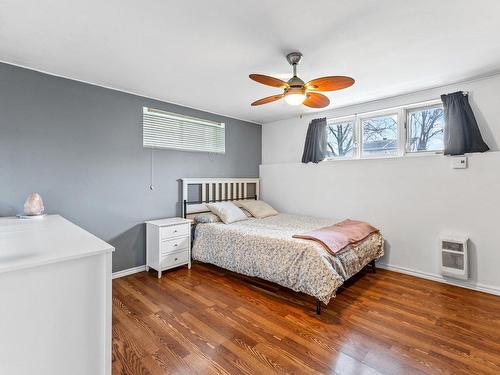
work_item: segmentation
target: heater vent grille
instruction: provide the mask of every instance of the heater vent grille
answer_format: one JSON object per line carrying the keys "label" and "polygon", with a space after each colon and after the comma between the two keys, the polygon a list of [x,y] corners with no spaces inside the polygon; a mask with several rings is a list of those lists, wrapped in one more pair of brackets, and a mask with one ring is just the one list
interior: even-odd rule
{"label": "heater vent grille", "polygon": [[463,252],[464,250],[463,243],[452,242],[448,241],[443,241],[442,244],[442,248],[446,250],[450,250],[459,252]]}

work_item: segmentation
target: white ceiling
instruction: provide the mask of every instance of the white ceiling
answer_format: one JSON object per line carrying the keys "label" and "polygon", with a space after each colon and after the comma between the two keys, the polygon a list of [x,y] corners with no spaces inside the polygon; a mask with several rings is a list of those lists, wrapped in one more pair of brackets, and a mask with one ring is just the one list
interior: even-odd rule
{"label": "white ceiling", "polygon": [[284,57],[288,52],[298,50],[305,54],[298,73],[305,81],[324,75],[348,75],[356,79],[356,85],[343,91],[329,93],[333,108],[462,80],[500,70],[500,0],[416,0],[412,1],[388,0],[256,1],[241,0],[179,1],[153,0],[83,0],[79,1],[57,0],[0,0],[0,60],[67,77],[209,111],[261,123],[287,118],[312,111],[303,107],[290,107],[282,101],[258,107],[250,107],[251,101],[276,93],[280,90],[257,84],[248,78],[249,72],[283,76],[291,71]]}

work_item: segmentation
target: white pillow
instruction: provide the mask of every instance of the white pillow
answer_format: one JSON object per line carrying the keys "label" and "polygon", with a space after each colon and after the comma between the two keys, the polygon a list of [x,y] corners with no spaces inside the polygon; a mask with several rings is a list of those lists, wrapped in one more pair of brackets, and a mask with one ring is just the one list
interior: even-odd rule
{"label": "white pillow", "polygon": [[210,212],[205,212],[207,213],[201,213],[194,216],[194,221],[199,224],[204,223],[220,223],[222,220],[216,215]]}
{"label": "white pillow", "polygon": [[259,218],[263,218],[276,215],[279,213],[266,202],[259,200],[245,200],[240,202],[242,207],[250,212],[254,217]]}
{"label": "white pillow", "polygon": [[209,210],[215,214],[226,224],[248,219],[247,215],[239,208],[233,203],[228,201],[223,202],[211,203],[206,204]]}

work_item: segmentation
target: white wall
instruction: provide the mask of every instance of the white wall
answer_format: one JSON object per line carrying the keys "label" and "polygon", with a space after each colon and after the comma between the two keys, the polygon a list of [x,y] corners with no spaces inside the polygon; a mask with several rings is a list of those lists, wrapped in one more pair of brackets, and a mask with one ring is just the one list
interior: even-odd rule
{"label": "white wall", "polygon": [[440,88],[315,115],[265,124],[262,131],[263,143],[263,163],[260,169],[262,198],[284,212],[330,217],[339,220],[346,218],[366,220],[380,228],[387,241],[386,254],[381,262],[399,270],[440,280],[438,242],[440,233],[453,233],[469,235],[471,242],[471,280],[465,286],[500,294],[500,242],[497,235],[500,228],[500,152],[470,155],[468,169],[456,170],[451,168],[451,158],[442,156],[416,156],[403,158],[322,162],[318,165],[300,163],[305,135],[309,121],[313,118],[341,116],[438,98],[440,94],[461,90],[470,90],[470,99],[484,138],[492,150],[497,150],[500,143],[500,75],[491,78]]}

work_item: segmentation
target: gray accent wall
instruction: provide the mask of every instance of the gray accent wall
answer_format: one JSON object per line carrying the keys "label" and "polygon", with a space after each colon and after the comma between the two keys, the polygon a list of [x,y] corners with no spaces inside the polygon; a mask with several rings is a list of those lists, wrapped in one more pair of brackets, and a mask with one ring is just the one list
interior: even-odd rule
{"label": "gray accent wall", "polygon": [[[39,192],[45,202],[46,212],[63,216],[116,247],[113,259],[113,272],[145,264],[145,220],[179,215],[179,177],[256,177],[261,159],[261,125],[213,114],[37,72],[5,64],[0,64],[0,216],[12,216],[22,211],[24,200],[30,192]],[[206,153],[154,150],[154,190],[150,190],[150,150],[142,147],[142,106],[147,106],[183,114],[226,123],[226,155],[210,155]]]}

